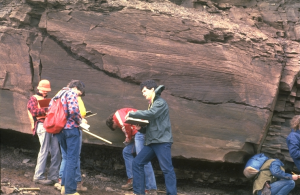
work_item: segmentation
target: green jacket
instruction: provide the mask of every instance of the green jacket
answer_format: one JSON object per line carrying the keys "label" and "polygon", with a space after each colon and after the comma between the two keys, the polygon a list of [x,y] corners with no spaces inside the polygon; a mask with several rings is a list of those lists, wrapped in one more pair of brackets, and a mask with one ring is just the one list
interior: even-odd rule
{"label": "green jacket", "polygon": [[160,97],[161,93],[164,89],[165,88],[162,84],[156,88],[155,93],[155,97],[151,106],[148,110],[139,110],[133,113],[129,113],[129,117],[143,119],[150,121],[146,128],[145,143],[145,145],[147,145],[155,143],[160,143],[173,142],[171,126],[169,115],[169,110],[168,105],[165,100]]}

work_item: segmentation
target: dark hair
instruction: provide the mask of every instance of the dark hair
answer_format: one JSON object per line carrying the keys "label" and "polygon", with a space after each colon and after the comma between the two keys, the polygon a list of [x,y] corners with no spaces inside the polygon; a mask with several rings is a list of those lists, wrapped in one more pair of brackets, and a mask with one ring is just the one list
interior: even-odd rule
{"label": "dark hair", "polygon": [[79,80],[72,80],[68,85],[69,88],[73,88],[75,87],[82,93],[81,95],[82,97],[85,96],[85,87],[84,83]]}
{"label": "dark hair", "polygon": [[145,81],[140,84],[140,88],[141,90],[145,87],[150,90],[150,89],[154,88],[155,90],[157,87],[157,85],[155,81],[153,80],[147,80]]}
{"label": "dark hair", "polygon": [[113,122],[113,117],[115,113],[112,113],[106,120],[106,124],[112,131],[116,130],[113,128],[114,120]]}

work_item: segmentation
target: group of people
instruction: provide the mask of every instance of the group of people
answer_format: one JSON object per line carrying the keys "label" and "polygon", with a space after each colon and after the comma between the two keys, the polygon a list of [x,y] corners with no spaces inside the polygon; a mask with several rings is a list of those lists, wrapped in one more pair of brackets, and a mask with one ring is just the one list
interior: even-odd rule
{"label": "group of people", "polygon": [[[151,161],[156,155],[160,166],[164,175],[167,194],[169,195],[173,195],[177,194],[176,177],[172,163],[171,154],[171,146],[173,142],[170,119],[169,116],[169,108],[167,102],[162,98],[160,96],[165,87],[162,85],[158,86],[154,80],[148,80],[140,83],[140,88],[144,97],[149,102],[148,110],[138,110],[131,108],[123,108],[118,110],[107,118],[106,123],[111,130],[118,128],[122,130],[126,136],[124,143],[126,146],[123,150],[123,156],[125,163],[128,180],[126,184],[122,186],[122,189],[133,189],[134,194],[157,194],[156,190],[157,190],[156,182],[151,162]],[[127,117],[148,120],[149,124],[145,126],[132,125],[125,123]],[[134,158],[134,151],[136,155]]]}
{"label": "group of people", "polygon": [[[258,175],[254,182],[253,189],[253,194],[262,195],[287,195],[290,191],[294,189],[295,185],[295,180],[299,180],[300,176],[292,172],[292,174],[285,172],[284,165],[285,158],[283,154],[279,153],[276,153],[275,158],[270,159],[265,162],[262,166]],[[290,122],[291,127],[291,131],[287,137],[286,141],[289,151],[289,153],[293,160],[298,170],[300,171],[300,115],[295,115]]]}
{"label": "group of people", "polygon": [[[140,83],[140,88],[144,97],[149,103],[148,110],[139,110],[131,108],[123,108],[110,115],[106,121],[107,126],[112,130],[121,129],[125,135],[123,154],[128,180],[126,184],[121,186],[123,190],[129,190],[133,189],[133,194],[157,194],[157,189],[155,177],[151,163],[151,160],[157,157],[161,169],[164,175],[167,195],[177,195],[176,177],[171,158],[171,147],[173,142],[171,126],[169,115],[169,108],[167,102],[160,96],[165,87],[162,85],[158,86],[154,80],[148,80]],[[81,96],[85,96],[85,86],[80,80],[73,80],[65,87],[56,94],[49,104],[49,109],[54,99],[60,98],[67,118],[67,123],[60,133],[56,134],[51,134],[46,131],[43,125],[48,109],[40,107],[38,101],[46,98],[49,91],[51,91],[50,82],[47,80],[41,80],[38,85],[36,94],[32,96],[28,102],[27,107],[33,133],[37,133],[41,146],[38,156],[37,163],[33,180],[37,183],[48,185],[55,184],[56,188],[61,190],[61,194],[66,194],[79,195],[78,191],[87,191],[86,187],[82,186],[80,167],[80,156],[82,141],[82,132],[78,126],[82,123],[88,123],[84,118],[86,111]],[[125,122],[128,117],[147,120],[150,122],[147,126],[132,125]],[[45,175],[45,170],[48,151],[51,155],[51,162],[47,179]]]}
{"label": "group of people", "polygon": [[[81,97],[85,95],[85,86],[80,80],[73,80],[65,87],[56,94],[54,98],[50,101],[49,106],[50,108],[55,98],[60,98],[67,118],[66,124],[59,134],[55,134],[47,133],[43,125],[48,111],[48,107],[41,107],[38,101],[47,98],[47,94],[51,91],[51,86],[49,80],[41,80],[38,85],[36,94],[30,97],[27,106],[32,131],[38,135],[40,146],[33,181],[45,185],[56,185],[57,189],[61,190],[61,194],[71,194],[78,195],[78,191],[87,191],[86,187],[82,186],[80,167],[80,156],[82,141],[82,132],[79,128],[80,123],[88,123],[84,118],[86,112],[85,107]],[[49,151],[51,156],[51,163],[48,172],[47,180],[45,173],[47,158]]]}

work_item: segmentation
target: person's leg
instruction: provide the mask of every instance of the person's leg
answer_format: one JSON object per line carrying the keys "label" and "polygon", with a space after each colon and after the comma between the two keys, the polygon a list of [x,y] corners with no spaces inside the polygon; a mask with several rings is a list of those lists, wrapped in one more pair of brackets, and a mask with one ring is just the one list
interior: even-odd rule
{"label": "person's leg", "polygon": [[155,153],[159,162],[159,164],[161,168],[164,175],[165,182],[167,193],[169,195],[176,195],[177,193],[177,189],[176,184],[177,182],[176,177],[172,163],[171,152],[171,147],[172,143],[159,143],[157,144],[151,144],[151,146]]}
{"label": "person's leg", "polygon": [[82,178],[81,177],[80,162],[80,157],[82,145],[82,130],[79,130],[80,135],[79,138],[79,153],[77,165],[75,178],[76,182],[81,182]]}
{"label": "person's leg", "polygon": [[71,194],[76,192],[77,187],[77,183],[75,180],[75,174],[77,166],[78,161],[79,147],[80,143],[79,142],[79,130],[78,128],[75,128],[71,129],[63,130],[65,134],[67,148],[66,152],[67,156],[66,166],[63,175],[65,187],[65,193],[67,194]]}
{"label": "person's leg", "polygon": [[[151,162],[149,162],[144,166],[145,176],[145,182],[146,190],[157,190],[156,181],[153,169]],[[137,154],[141,151],[144,146],[144,141],[145,135],[143,133],[137,132],[135,135],[135,142],[136,152]]]}
{"label": "person's leg", "polygon": [[50,134],[46,132],[51,137],[50,146],[51,161],[51,162],[48,174],[48,179],[52,180],[53,181],[57,181],[59,177],[59,171],[61,160],[61,153],[59,147],[60,147],[58,141],[57,137],[56,137],[52,134]]}
{"label": "person's leg", "polygon": [[137,156],[134,159],[132,164],[133,170],[133,190],[135,194],[145,194],[145,175],[144,166],[152,160],[155,156],[155,154],[152,148],[151,149],[151,145],[147,146],[144,146]]}
{"label": "person's leg", "polygon": [[123,152],[122,152],[125,163],[127,178],[129,179],[133,178],[132,169],[132,163],[134,158],[133,154],[135,149],[134,147],[134,143],[132,143],[128,144],[128,145],[124,147]]}
{"label": "person's leg", "polygon": [[65,168],[66,160],[66,153],[65,149],[61,146],[60,146],[62,157],[62,159],[59,172],[59,178],[62,178],[64,169]]}
{"label": "person's leg", "polygon": [[77,183],[77,191],[80,192],[87,191],[87,187],[83,186],[82,177],[81,177],[80,158],[81,151],[82,145],[82,132],[83,134],[82,130],[79,130],[80,135],[79,140],[79,153],[77,166],[75,176],[75,180]]}
{"label": "person's leg", "polygon": [[45,178],[44,172],[45,172],[46,163],[49,149],[50,137],[47,136],[46,131],[43,126],[43,125],[44,124],[39,122],[37,126],[37,134],[39,139],[40,145],[40,149],[38,155],[36,168],[35,169],[34,180],[44,180]]}
{"label": "person's leg", "polygon": [[61,151],[63,156],[63,160],[61,164],[60,171],[61,185],[64,186],[65,182],[65,174],[64,174],[66,167],[67,155],[66,151],[67,153],[67,145],[64,130],[65,132],[64,128],[60,133],[54,135],[54,137],[56,137],[58,141],[61,148]]}
{"label": "person's leg", "polygon": [[275,182],[271,184],[270,183],[271,189],[271,195],[285,195],[289,194],[289,193],[293,188],[294,190],[295,184],[296,183],[292,180],[280,180]]}
{"label": "person's leg", "polygon": [[120,187],[124,190],[130,190],[134,187],[132,187],[133,183],[132,164],[134,158],[133,154],[135,151],[134,143],[131,143],[124,147],[123,152],[122,152],[125,163],[126,172],[128,180],[127,180],[126,184],[125,184]]}

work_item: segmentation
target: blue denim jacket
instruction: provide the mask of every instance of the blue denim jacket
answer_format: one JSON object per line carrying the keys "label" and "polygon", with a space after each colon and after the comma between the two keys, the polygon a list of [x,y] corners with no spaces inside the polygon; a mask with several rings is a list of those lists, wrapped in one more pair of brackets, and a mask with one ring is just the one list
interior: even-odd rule
{"label": "blue denim jacket", "polygon": [[291,180],[292,179],[292,175],[288,173],[284,173],[286,172],[284,171],[280,168],[284,166],[284,165],[280,160],[276,159],[270,164],[270,171],[274,177],[275,176],[278,179],[284,179],[289,180],[289,179]]}

